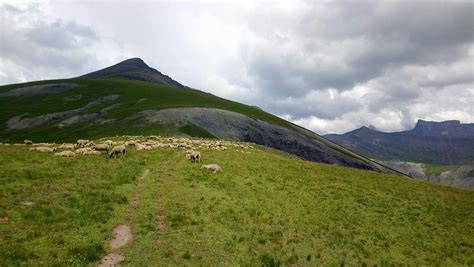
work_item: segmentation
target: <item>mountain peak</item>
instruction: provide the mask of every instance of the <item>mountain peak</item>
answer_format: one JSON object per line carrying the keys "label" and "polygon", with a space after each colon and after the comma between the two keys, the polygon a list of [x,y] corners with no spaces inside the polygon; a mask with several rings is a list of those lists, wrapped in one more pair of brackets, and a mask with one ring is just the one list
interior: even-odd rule
{"label": "mountain peak", "polygon": [[437,122],[435,121],[427,121],[420,119],[418,119],[417,124],[416,122],[415,128],[419,127],[434,126],[446,126],[459,125],[462,123],[458,120],[449,120]]}
{"label": "mountain peak", "polygon": [[132,67],[145,68],[150,68],[141,58],[135,57],[137,58],[130,58],[116,64],[117,65],[124,65]]}
{"label": "mountain peak", "polygon": [[130,58],[116,64],[106,68],[81,76],[81,78],[114,78],[134,80],[157,83],[182,88],[184,86],[170,77],[162,73],[155,69],[150,67],[140,58]]}
{"label": "mountain peak", "polygon": [[369,125],[368,128],[375,131],[379,131],[378,130],[374,125]]}
{"label": "mountain peak", "polygon": [[431,135],[438,135],[441,133],[455,132],[456,131],[461,127],[461,122],[458,120],[450,120],[438,122],[434,121],[427,121],[419,119],[416,124],[413,130],[411,131],[415,132],[426,135],[426,134]]}

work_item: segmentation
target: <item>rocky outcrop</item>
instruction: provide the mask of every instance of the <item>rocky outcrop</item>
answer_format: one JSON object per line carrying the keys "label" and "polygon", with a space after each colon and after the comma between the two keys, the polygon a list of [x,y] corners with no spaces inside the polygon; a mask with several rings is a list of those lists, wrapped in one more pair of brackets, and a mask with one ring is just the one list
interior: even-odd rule
{"label": "rocky outcrop", "polygon": [[172,124],[183,125],[191,123],[207,131],[218,138],[230,140],[236,140],[255,143],[281,150],[308,160],[341,165],[365,169],[380,170],[380,167],[368,162],[363,161],[347,155],[330,147],[319,141],[316,135],[312,137],[298,132],[262,121],[250,118],[242,114],[225,110],[206,108],[171,108],[160,110],[149,110],[141,112],[138,116],[131,118],[134,120],[140,118],[146,124]]}
{"label": "rocky outcrop", "polygon": [[470,189],[474,188],[474,165],[465,165],[460,167],[453,171],[447,171],[440,174],[437,178],[440,183],[446,184],[459,187],[472,188]]}
{"label": "rocky outcrop", "polygon": [[426,177],[426,169],[424,164],[422,163],[405,162],[397,161],[382,161],[381,163],[386,166],[394,169],[411,177],[421,179],[425,179]]}
{"label": "rocky outcrop", "polygon": [[[94,107],[107,102],[111,102],[117,99],[120,96],[115,94],[102,97],[94,101],[90,102],[86,105],[82,107],[77,109],[60,112],[51,113],[29,118],[25,117],[28,114],[13,117],[6,122],[8,130],[15,130],[28,129],[37,127],[46,123],[63,120],[63,124],[70,124],[75,122],[84,121],[84,119],[95,119],[97,114],[88,114],[80,115],[80,113]],[[102,113],[107,112],[110,108],[114,108],[117,106],[112,106],[101,110]]]}
{"label": "rocky outcrop", "polygon": [[424,180],[435,183],[452,186],[473,189],[474,187],[474,164],[467,165],[463,165],[453,170],[449,171],[445,171],[438,175],[434,174],[427,174],[427,169],[425,164],[421,163],[406,162],[396,161],[381,161],[382,164],[414,178]]}

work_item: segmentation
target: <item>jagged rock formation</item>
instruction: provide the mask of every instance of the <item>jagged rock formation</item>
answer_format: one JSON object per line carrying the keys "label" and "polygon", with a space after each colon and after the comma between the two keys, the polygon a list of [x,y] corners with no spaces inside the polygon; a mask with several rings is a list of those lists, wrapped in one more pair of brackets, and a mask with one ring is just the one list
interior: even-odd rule
{"label": "jagged rock formation", "polygon": [[397,160],[415,162],[422,162],[440,164],[467,164],[474,161],[474,124],[463,124],[456,120],[440,122],[436,122],[419,120],[414,129],[407,131],[387,133],[364,127],[355,130],[341,135],[334,134],[326,135],[325,137],[339,144],[355,151],[377,159],[386,160]]}

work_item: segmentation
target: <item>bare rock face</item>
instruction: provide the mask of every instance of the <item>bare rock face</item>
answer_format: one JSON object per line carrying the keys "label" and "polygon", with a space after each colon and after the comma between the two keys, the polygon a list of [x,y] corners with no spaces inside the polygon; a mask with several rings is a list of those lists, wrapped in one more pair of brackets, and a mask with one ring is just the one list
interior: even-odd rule
{"label": "bare rock face", "polygon": [[160,110],[149,110],[141,112],[137,117],[144,120],[146,124],[186,124],[191,123],[209,132],[215,136],[222,139],[251,142],[281,150],[308,160],[341,165],[365,169],[379,170],[377,166],[371,164],[351,157],[327,146],[319,141],[316,137],[312,138],[307,134],[300,133],[262,121],[250,118],[242,114],[225,110],[206,108],[171,108]]}
{"label": "bare rock face", "polygon": [[426,174],[426,167],[424,163],[419,163],[396,161],[382,161],[381,163],[386,166],[390,167],[413,178],[424,180],[435,183],[457,187],[467,188],[471,189],[474,188],[474,164],[467,165],[463,165],[454,170],[450,171],[446,171],[438,175],[433,174],[429,175]]}
{"label": "bare rock face", "polygon": [[453,171],[448,171],[441,173],[439,177],[438,178],[440,183],[446,184],[459,187],[470,188],[474,188],[474,165],[463,165]]}
{"label": "bare rock face", "polygon": [[90,108],[104,103],[111,102],[117,99],[120,95],[109,95],[100,98],[96,100],[89,103],[83,107],[77,109],[60,112],[51,113],[28,118],[26,114],[13,117],[6,122],[8,129],[12,130],[29,129],[37,127],[45,123],[63,120],[63,124],[58,125],[61,127],[65,125],[88,120],[92,120],[100,118],[102,114],[113,108],[117,107],[118,104],[112,105],[101,110],[99,113],[79,115],[82,112]]}
{"label": "bare rock face", "polygon": [[380,162],[385,165],[409,176],[415,178],[421,179],[425,179],[426,177],[426,169],[424,164],[422,163],[405,162],[397,161],[382,161],[384,162]]}

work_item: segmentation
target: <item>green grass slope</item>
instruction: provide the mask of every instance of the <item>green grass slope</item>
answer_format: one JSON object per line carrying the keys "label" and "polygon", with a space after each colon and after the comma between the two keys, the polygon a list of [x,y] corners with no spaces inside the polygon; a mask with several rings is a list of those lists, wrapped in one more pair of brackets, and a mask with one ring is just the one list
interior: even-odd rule
{"label": "green grass slope", "polygon": [[[122,249],[126,266],[220,266],[239,265],[250,266],[293,265],[388,264],[419,265],[474,265],[474,192],[432,184],[406,178],[365,171],[303,161],[277,151],[258,146],[243,154],[239,149],[231,148],[226,151],[202,149],[203,163],[218,163],[222,168],[222,172],[215,174],[200,169],[200,164],[189,163],[180,149],[164,148],[151,151],[136,151],[132,149],[124,159],[109,159],[104,156],[79,157],[70,159],[29,151],[26,146],[0,146],[0,263],[5,266],[30,265],[94,265],[110,250],[108,241],[115,226],[122,223],[130,224],[134,237],[133,241]],[[151,173],[142,179],[138,179],[146,169]]]}
{"label": "green grass slope", "polygon": [[[39,95],[25,95],[18,97],[0,97],[0,142],[22,142],[25,138],[40,142],[54,141],[59,142],[70,142],[82,138],[98,138],[126,134],[130,135],[141,134],[157,134],[169,136],[183,135],[208,138],[214,138],[214,136],[205,130],[193,125],[182,126],[157,124],[149,125],[125,119],[142,111],[152,109],[161,109],[181,107],[203,107],[227,110],[237,112],[252,118],[260,120],[289,129],[312,138],[337,151],[349,156],[374,165],[379,165],[371,160],[344,148],[310,131],[257,108],[221,98],[201,91],[188,88],[184,89],[153,83],[122,79],[95,79],[76,78],[72,79],[43,81],[0,86],[0,94],[14,89],[37,85],[60,83],[70,83],[79,84],[80,87],[59,93]],[[110,110],[103,118],[116,120],[112,123],[99,124],[87,122],[79,123],[59,129],[57,126],[58,122],[44,124],[36,128],[17,130],[8,130],[7,121],[15,116],[24,115],[28,118],[50,113],[66,111],[83,107],[87,104],[101,97],[115,94],[119,95],[118,100],[90,108],[81,114],[90,114],[112,104],[121,104],[119,108]],[[80,95],[79,99],[72,101],[65,101],[64,98],[73,98]]]}
{"label": "green grass slope", "polygon": [[[4,86],[0,86],[0,93],[19,88],[41,84],[64,83],[74,83],[82,85],[74,89],[59,93],[40,95],[24,95],[20,97],[0,97],[0,136],[5,142],[21,141],[26,137],[38,141],[72,141],[85,136],[92,138],[96,138],[118,134],[149,133],[161,134],[166,133],[173,135],[181,130],[171,128],[167,129],[158,126],[150,127],[141,127],[128,121],[120,121],[108,124],[95,124],[85,123],[63,128],[59,132],[53,124],[44,125],[37,128],[25,130],[8,130],[5,123],[11,118],[18,115],[25,114],[29,117],[50,113],[65,111],[79,108],[103,96],[116,94],[120,96],[114,103],[121,104],[120,108],[113,109],[106,115],[105,119],[121,119],[144,110],[153,109],[160,109],[180,107],[205,107],[229,110],[293,130],[293,126],[284,120],[256,108],[217,97],[211,94],[192,89],[183,89],[152,83],[121,79],[70,79],[68,80],[59,80],[35,82]],[[79,100],[67,102],[62,99],[71,96],[82,95]],[[84,113],[96,112],[110,103],[88,109]],[[54,136],[50,133],[54,131]]]}

